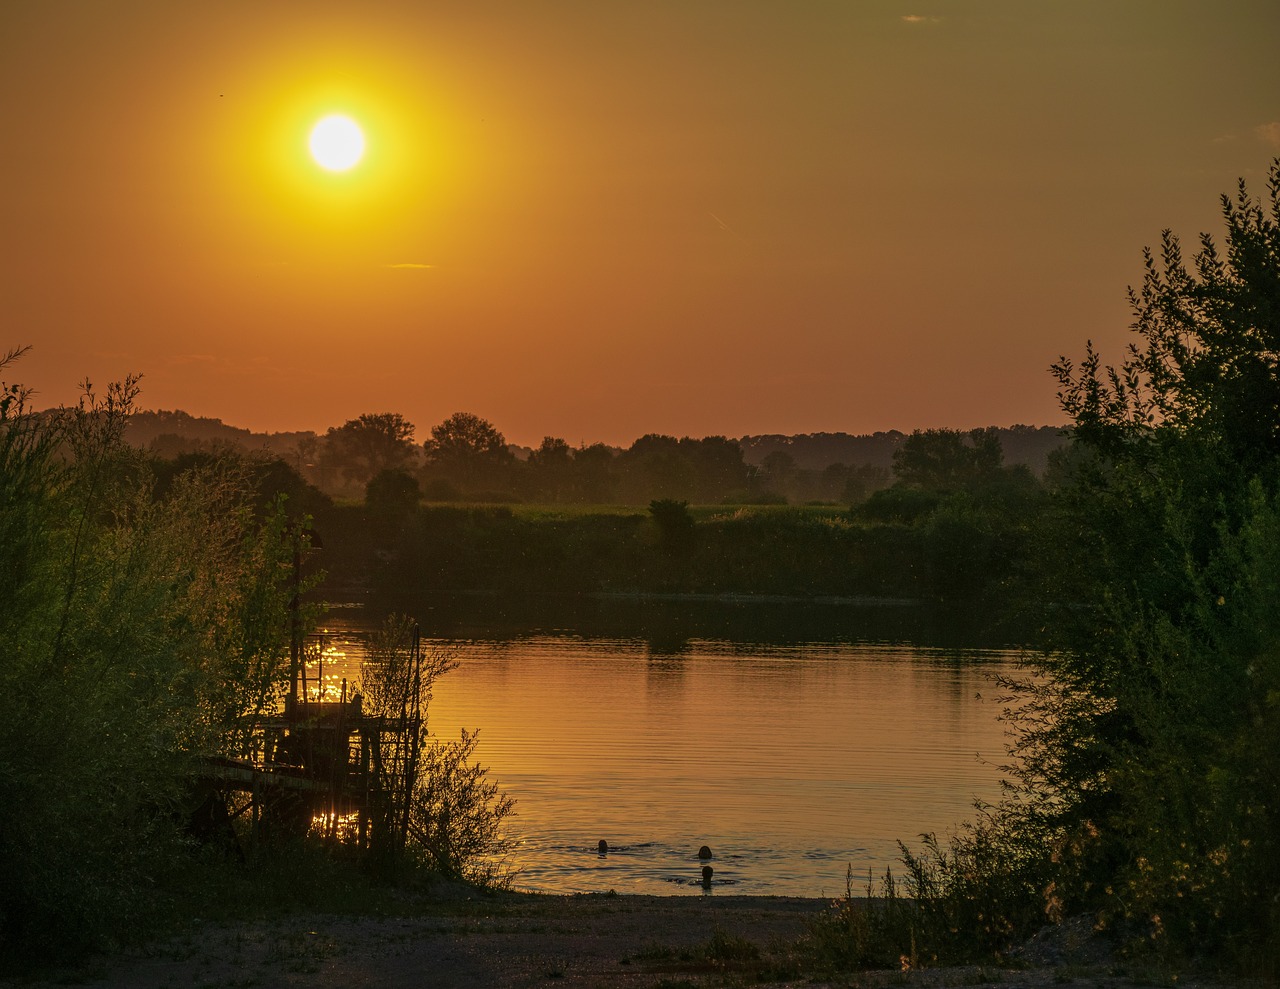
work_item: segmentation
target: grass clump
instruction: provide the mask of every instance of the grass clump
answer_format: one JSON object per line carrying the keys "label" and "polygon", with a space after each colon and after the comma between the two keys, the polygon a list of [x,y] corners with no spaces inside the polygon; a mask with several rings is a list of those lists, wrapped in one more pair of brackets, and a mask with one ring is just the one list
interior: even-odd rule
{"label": "grass clump", "polygon": [[819,969],[830,971],[913,968],[917,963],[917,935],[919,922],[917,905],[904,896],[890,869],[877,884],[869,871],[863,896],[856,896],[853,870],[851,865],[846,874],[846,894],[832,902],[832,909],[812,922],[804,945]]}

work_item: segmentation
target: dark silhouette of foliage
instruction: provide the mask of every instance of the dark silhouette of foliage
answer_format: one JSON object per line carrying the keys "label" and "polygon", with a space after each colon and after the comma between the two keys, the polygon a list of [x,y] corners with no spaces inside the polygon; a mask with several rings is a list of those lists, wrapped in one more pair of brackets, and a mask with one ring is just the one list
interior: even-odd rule
{"label": "dark silhouette of foliage", "polygon": [[[782,451],[791,456],[800,471],[822,471],[834,464],[841,464],[851,468],[870,467],[888,471],[891,467],[894,453],[908,437],[899,430],[871,434],[823,433],[787,435],[773,434],[744,436],[737,440],[749,465],[761,465],[770,452]],[[1016,426],[997,428],[1006,463],[1025,464],[1038,476],[1045,471],[1049,452],[1064,444],[1063,431],[1059,426]]]}
{"label": "dark silhouette of foliage", "polygon": [[1053,606],[1042,615],[1048,638],[1029,678],[1011,683],[1023,700],[1012,716],[1017,733],[1010,797],[972,835],[1017,838],[1000,859],[1052,920],[1083,910],[1135,949],[1223,951],[1245,964],[1274,972],[1280,943],[1280,834],[1274,814],[1280,803],[1280,732],[1276,731],[1280,676],[1280,638],[1273,619],[1280,578],[1280,291],[1280,162],[1272,165],[1266,201],[1224,197],[1225,252],[1206,234],[1189,269],[1175,236],[1163,234],[1160,265],[1148,250],[1143,286],[1130,293],[1138,341],[1118,368],[1105,367],[1090,345],[1080,366],[1064,358],[1055,367],[1064,408],[1075,420],[1075,446],[1056,460],[1051,521],[1037,547],[1045,562],[1039,596]]}
{"label": "dark silhouette of foliage", "polygon": [[917,430],[904,440],[893,455],[893,471],[901,483],[927,489],[945,491],[961,489],[978,479],[993,473],[1002,466],[1003,454],[998,429],[973,429],[966,434],[956,430],[944,429]]}
{"label": "dark silhouette of foliage", "polygon": [[1241,179],[1235,199],[1223,194],[1221,202],[1226,231],[1225,254],[1207,233],[1200,237],[1200,249],[1187,266],[1179,239],[1168,230],[1162,233],[1159,262],[1150,248],[1144,251],[1145,271],[1141,287],[1128,291],[1139,342],[1133,344],[1121,366],[1104,368],[1090,343],[1079,367],[1065,357],[1054,366],[1064,410],[1074,419],[1076,436],[1109,453],[1156,438],[1170,435],[1216,445],[1224,462],[1249,472],[1271,466],[1280,454],[1280,318],[1276,301],[1280,294],[1280,172],[1273,163],[1265,202],[1251,199]]}
{"label": "dark silhouette of foliage", "polygon": [[527,464],[532,490],[540,500],[555,502],[570,500],[574,491],[574,451],[564,439],[546,436],[539,447],[530,454]]}
{"label": "dark silhouette of foliage", "polygon": [[469,412],[457,412],[431,429],[431,437],[423,445],[430,476],[442,477],[457,486],[465,493],[494,492],[508,487],[514,458],[507,446],[504,436],[487,420]]}
{"label": "dark silhouette of foliage", "polygon": [[383,470],[370,480],[366,488],[366,509],[377,518],[393,520],[401,520],[417,508],[421,495],[417,480],[403,470]]}
{"label": "dark silhouette of foliage", "polygon": [[577,499],[585,503],[605,503],[613,500],[617,485],[617,475],[615,469],[616,452],[602,442],[574,450],[574,470]]}
{"label": "dark silhouette of foliage", "polygon": [[414,455],[413,438],[415,426],[395,412],[364,415],[328,430],[323,441],[322,461],[327,465],[336,468],[348,481],[363,485],[383,470],[402,469],[411,463]]}
{"label": "dark silhouette of foliage", "polygon": [[242,459],[226,458],[189,467],[158,494],[150,460],[121,438],[138,390],[131,377],[100,395],[87,384],[78,406],[39,416],[29,411],[21,387],[0,386],[0,591],[0,690],[7,706],[0,741],[0,957],[55,949],[62,958],[107,938],[129,937],[135,923],[157,907],[156,883],[184,851],[175,823],[183,814],[187,773],[199,755],[235,753],[245,720],[271,707],[287,674],[289,524],[282,511],[255,512],[253,476]]}
{"label": "dark silhouette of foliage", "polygon": [[220,450],[181,453],[172,458],[156,457],[151,461],[155,480],[155,496],[160,499],[167,495],[176,481],[193,470],[215,468],[219,465],[237,464],[246,474],[256,493],[255,502],[260,513],[272,513],[283,496],[286,513],[294,520],[313,516],[331,503],[331,499],[303,479],[296,470],[280,458],[259,454],[247,454],[235,448],[224,447]]}
{"label": "dark silhouette of foliage", "polygon": [[713,436],[700,439],[680,438],[657,434],[646,434],[635,441],[618,459],[625,497],[632,502],[643,503],[643,499],[694,500],[704,503],[718,502],[727,494],[745,487],[749,473],[738,443],[721,436]]}
{"label": "dark silhouette of foliage", "polygon": [[658,527],[663,545],[667,548],[673,550],[686,548],[691,542],[695,527],[695,522],[689,511],[687,502],[668,499],[653,500],[649,506],[649,513]]}

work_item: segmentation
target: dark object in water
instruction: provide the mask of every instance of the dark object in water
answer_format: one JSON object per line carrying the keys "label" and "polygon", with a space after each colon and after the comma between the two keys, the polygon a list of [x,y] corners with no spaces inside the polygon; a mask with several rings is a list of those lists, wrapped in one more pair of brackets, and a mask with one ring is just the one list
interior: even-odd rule
{"label": "dark object in water", "polygon": [[605,839],[601,839],[598,843],[598,854],[602,855],[606,855],[610,849],[608,843]]}
{"label": "dark object in water", "polygon": [[702,868],[702,883],[705,887],[710,887],[714,870],[710,865],[704,865]]}
{"label": "dark object in water", "polygon": [[713,857],[711,849],[706,845],[702,845],[698,851],[698,858],[703,860],[710,859]]}

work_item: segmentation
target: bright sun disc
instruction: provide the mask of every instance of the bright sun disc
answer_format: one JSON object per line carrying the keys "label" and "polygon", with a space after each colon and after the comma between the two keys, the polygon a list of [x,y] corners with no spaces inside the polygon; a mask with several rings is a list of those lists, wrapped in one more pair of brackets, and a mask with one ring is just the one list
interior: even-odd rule
{"label": "bright sun disc", "polygon": [[338,115],[329,115],[317,122],[310,135],[309,146],[312,156],[320,166],[331,171],[344,171],[356,165],[363,155],[365,144],[363,133],[357,123],[349,117]]}

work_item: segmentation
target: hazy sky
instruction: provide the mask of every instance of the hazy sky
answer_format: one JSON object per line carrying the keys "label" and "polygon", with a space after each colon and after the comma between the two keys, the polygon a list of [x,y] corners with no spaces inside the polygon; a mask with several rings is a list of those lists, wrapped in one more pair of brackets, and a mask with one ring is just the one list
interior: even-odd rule
{"label": "hazy sky", "polygon": [[[323,429],[365,412],[399,411],[426,431],[458,409],[488,417],[513,441],[535,444],[545,435],[626,444],[645,431],[695,435],[1060,423],[1048,364],[1092,339],[1114,360],[1129,336],[1125,287],[1141,278],[1141,248],[1170,226],[1192,244],[1200,231],[1220,232],[1217,197],[1244,176],[1260,192],[1268,163],[1280,149],[1280,5],[1276,0],[919,1],[819,0],[366,0],[340,3],[249,0],[5,0],[0,6],[0,348],[31,343],[35,349],[9,377],[36,387],[40,405],[74,401],[76,383],[142,372],[145,407],[181,409],[254,429]],[[366,158],[346,174],[319,170],[305,148],[313,121],[334,110],[352,115],[367,134]]]}

